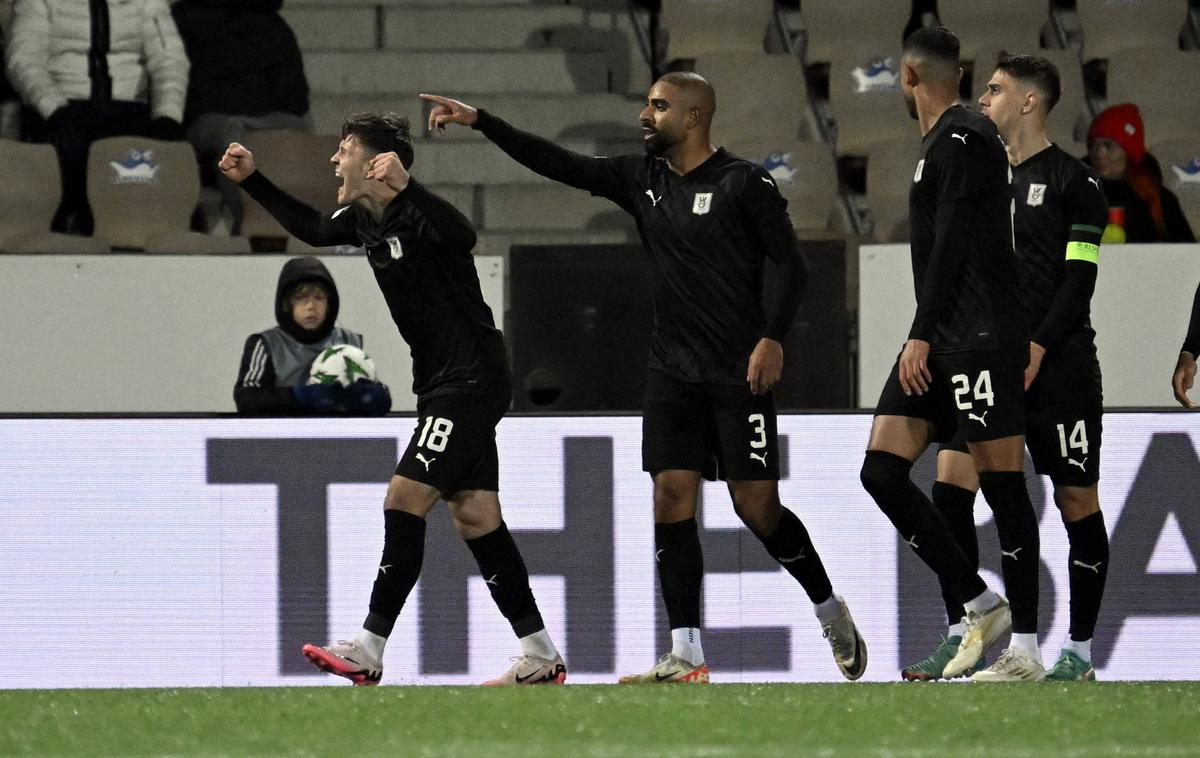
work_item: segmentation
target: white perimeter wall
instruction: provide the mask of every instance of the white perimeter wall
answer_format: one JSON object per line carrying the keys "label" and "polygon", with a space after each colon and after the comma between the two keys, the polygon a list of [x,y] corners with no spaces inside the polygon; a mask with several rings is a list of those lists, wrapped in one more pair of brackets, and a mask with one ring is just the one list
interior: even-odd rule
{"label": "white perimeter wall", "polygon": [[[1104,398],[1106,407],[1151,407],[1175,405],[1169,383],[1187,327],[1192,299],[1200,276],[1200,245],[1106,245],[1102,251],[1097,286],[1092,302],[1092,323],[1095,328],[1104,384]],[[867,245],[860,248],[859,342],[859,407],[873,408],[896,356],[908,334],[915,307],[908,245]]]}
{"label": "white perimeter wall", "polygon": [[[115,255],[109,256],[1,256],[0,261],[0,306],[8,368],[0,374],[0,412],[233,412],[232,392],[246,336],[274,326],[274,295],[280,269],[290,255],[194,256]],[[394,411],[415,410],[409,350],[397,332],[365,256],[321,256],[340,290],[340,324],[364,334],[366,348],[392,392]],[[501,326],[504,314],[503,257],[476,256],[484,298]]]}

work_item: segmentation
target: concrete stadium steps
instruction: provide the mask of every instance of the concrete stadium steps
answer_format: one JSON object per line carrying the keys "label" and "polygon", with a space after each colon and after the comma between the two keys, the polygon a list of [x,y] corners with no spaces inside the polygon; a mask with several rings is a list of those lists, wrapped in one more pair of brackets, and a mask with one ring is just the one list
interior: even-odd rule
{"label": "concrete stadium steps", "polygon": [[489,184],[481,188],[481,211],[480,226],[489,232],[515,230],[560,231],[621,231],[627,233],[635,230],[634,223],[628,214],[606,199],[593,196],[584,191],[557,184],[542,183],[513,185]]}
{"label": "concrete stadium steps", "polygon": [[379,25],[380,11],[375,5],[345,3],[338,5],[328,2],[317,4],[297,4],[288,1],[279,12],[294,32],[301,51],[305,54],[306,70],[309,74],[307,62],[310,53],[321,50],[336,51],[374,50],[379,47],[380,35]]}
{"label": "concrete stadium steps", "polygon": [[606,92],[608,87],[606,56],[601,52],[569,52],[558,50],[535,51],[481,51],[456,53],[451,60],[446,54],[424,51],[311,52],[305,55],[305,71],[312,93],[359,94],[430,91],[440,92],[501,91],[518,91],[538,93]]}
{"label": "concrete stadium steps", "polygon": [[[451,91],[435,92],[488,110],[517,127],[556,141],[569,139],[638,141],[639,136],[638,115],[643,106],[642,99],[607,93],[564,94],[556,95],[489,93],[475,94]],[[317,133],[337,134],[346,116],[357,111],[392,111],[409,117],[414,136],[424,135],[428,112],[416,93],[382,96],[362,96],[314,95],[311,99],[311,113]],[[447,141],[485,141],[483,135],[471,128],[451,127],[435,139]]]}
{"label": "concrete stadium steps", "polygon": [[460,7],[412,8],[384,8],[383,13],[382,41],[384,48],[454,50],[542,48],[549,45],[551,32],[557,28],[583,28],[586,22],[584,9],[572,6],[505,6],[464,9]]}
{"label": "concrete stadium steps", "polygon": [[479,255],[507,255],[513,245],[587,245],[635,243],[639,242],[636,231],[606,230],[604,231],[521,231],[492,233],[486,231],[479,234],[477,244],[474,252]]}

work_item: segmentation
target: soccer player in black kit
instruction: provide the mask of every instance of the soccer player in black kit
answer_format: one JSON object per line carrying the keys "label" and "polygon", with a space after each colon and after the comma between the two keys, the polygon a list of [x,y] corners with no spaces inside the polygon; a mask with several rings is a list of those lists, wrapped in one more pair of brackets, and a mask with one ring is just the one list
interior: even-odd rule
{"label": "soccer player in black kit", "polygon": [[357,114],[344,122],[340,146],[331,161],[342,182],[337,198],[340,207],[332,213],[320,213],[280,190],[256,169],[251,151],[234,142],[219,163],[220,169],[270,212],[294,236],[313,246],[361,245],[395,323],[411,350],[418,419],[412,438],[389,483],[384,505],[385,544],[362,630],[356,638],[324,648],[308,643],[301,652],[319,669],[348,678],[358,686],[380,682],[384,647],[403,605],[418,578],[423,558],[426,516],[440,498],[446,499],[455,527],[472,552],[496,604],[519,638],[523,653],[508,672],[486,684],[562,684],[567,677],[564,663],[546,630],[529,585],[526,565],[502,518],[498,496],[498,460],[494,429],[510,405],[510,380],[503,339],[482,296],[472,254],[476,236],[468,221],[451,205],[430,192],[407,173],[414,157],[407,119],[393,114]]}
{"label": "soccer player in black kit", "polygon": [[[1028,361],[1028,332],[1017,298],[1018,283],[1012,236],[1010,172],[1002,140],[991,120],[958,104],[959,40],[943,27],[919,29],[905,40],[901,61],[901,87],[910,112],[924,135],[910,190],[911,251],[917,307],[909,335],[880,395],[861,473],[862,483],[906,542],[965,607],[961,642],[941,673],[950,678],[974,669],[986,650],[1006,630],[1013,628],[1013,643],[1001,659],[1021,658],[1031,641],[1036,651],[1039,540],[1038,526],[1023,474],[1024,430],[1023,371]],[[927,496],[910,480],[911,465],[931,442],[950,440],[961,429],[986,497],[994,512],[1003,553],[1003,577],[1012,605],[986,585]]]}
{"label": "soccer player in black kit", "polygon": [[[806,272],[783,198],[765,169],[711,146],[709,131],[717,100],[710,84],[697,73],[667,73],[651,87],[640,117],[647,154],[594,158],[572,153],[538,137],[518,130],[491,114],[440,96],[421,95],[435,104],[428,117],[431,130],[453,122],[474,127],[521,164],[549,178],[611,200],[634,216],[655,272],[655,316],[643,417],[643,468],[653,476],[656,562],[672,636],[672,649],[650,671],[621,678],[620,682],[708,682],[709,675],[700,640],[700,596],[704,564],[695,520],[701,477],[726,479],[736,512],[776,560],[805,588],[843,676],[854,681],[865,672],[867,650],[842,599],[836,595],[803,523],[779,502],[776,416],[770,388],[781,375],[783,338],[797,310]],[[765,315],[761,295],[766,256],[775,261],[782,286],[778,305]]]}
{"label": "soccer player in black kit", "polygon": [[[1097,275],[1100,237],[1107,220],[1107,205],[1100,181],[1085,164],[1049,142],[1044,124],[1061,94],[1060,78],[1053,64],[1041,57],[1001,55],[980,101],[981,112],[994,122],[1003,138],[1013,172],[1014,227],[1022,305],[1032,333],[1025,376],[1026,443],[1038,473],[1050,476],[1069,541],[1070,635],[1046,679],[1060,681],[1095,679],[1089,651],[1107,574],[1109,543],[1098,496],[1099,468],[1103,406],[1100,369],[1089,311]],[[940,450],[932,500],[968,557],[977,567],[978,549],[972,508],[979,480],[961,432]],[[951,629],[946,642],[927,659],[904,669],[904,679],[938,679],[950,645],[961,632],[956,623],[965,613],[947,586],[942,588]],[[989,675],[1007,679],[999,660]]]}

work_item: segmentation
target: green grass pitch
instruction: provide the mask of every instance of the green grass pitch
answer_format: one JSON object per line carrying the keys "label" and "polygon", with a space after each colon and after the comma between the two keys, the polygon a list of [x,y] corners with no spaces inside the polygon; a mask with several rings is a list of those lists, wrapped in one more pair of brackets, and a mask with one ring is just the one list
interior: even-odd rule
{"label": "green grass pitch", "polygon": [[381,755],[428,758],[565,756],[587,758],[671,756],[781,758],[808,756],[998,756],[1009,758],[1040,756],[1200,756],[1200,682],[1102,683],[1087,684],[838,684],[834,685],[588,686],[509,688],[444,687],[55,690],[0,691],[0,755],[71,756]]}

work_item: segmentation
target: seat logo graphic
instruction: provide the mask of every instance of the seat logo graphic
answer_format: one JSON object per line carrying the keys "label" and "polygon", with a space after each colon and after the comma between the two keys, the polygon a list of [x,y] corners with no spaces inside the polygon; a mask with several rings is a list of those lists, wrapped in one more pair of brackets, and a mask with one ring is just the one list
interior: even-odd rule
{"label": "seat logo graphic", "polygon": [[790,187],[795,185],[795,175],[798,169],[792,168],[790,164],[792,157],[791,153],[779,151],[769,153],[761,164],[778,186]]}
{"label": "seat logo graphic", "polygon": [[854,68],[851,72],[854,83],[854,92],[859,93],[878,91],[899,91],[899,74],[894,57],[890,57],[872,59],[867,65]]}
{"label": "seat logo graphic", "polygon": [[1200,185],[1200,156],[1196,156],[1189,162],[1185,164],[1173,165],[1172,170],[1175,174],[1178,180],[1180,186],[1188,184]]}
{"label": "seat logo graphic", "polygon": [[109,161],[114,173],[112,180],[112,184],[159,184],[158,175],[159,167],[154,158],[153,150],[144,150],[130,149],[124,158],[118,161]]}

